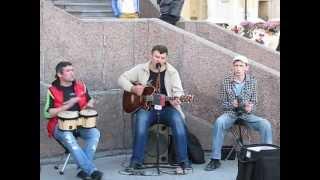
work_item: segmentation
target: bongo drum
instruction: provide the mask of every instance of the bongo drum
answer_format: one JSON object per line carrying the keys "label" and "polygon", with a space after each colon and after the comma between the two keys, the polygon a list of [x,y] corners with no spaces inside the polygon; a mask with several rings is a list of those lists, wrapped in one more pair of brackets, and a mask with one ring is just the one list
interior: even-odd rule
{"label": "bongo drum", "polygon": [[79,118],[82,123],[82,127],[85,128],[92,128],[96,127],[96,120],[98,115],[97,111],[96,111],[92,109],[85,109],[80,111],[80,118]]}
{"label": "bongo drum", "polygon": [[77,129],[79,113],[76,111],[63,111],[59,113],[58,112],[57,118],[58,116],[58,126],[60,130],[69,131],[71,131]]}

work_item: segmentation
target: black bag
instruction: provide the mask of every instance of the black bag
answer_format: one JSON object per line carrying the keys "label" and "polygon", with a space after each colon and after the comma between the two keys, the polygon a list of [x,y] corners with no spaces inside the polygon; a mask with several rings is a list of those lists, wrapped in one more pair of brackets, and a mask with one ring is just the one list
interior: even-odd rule
{"label": "black bag", "polygon": [[[236,154],[235,148],[234,150],[233,147],[235,146],[222,146],[221,153],[221,160],[235,160]],[[230,156],[228,157],[230,158],[226,159],[228,155]],[[231,153],[230,155],[228,154]]]}
{"label": "black bag", "polygon": [[[187,130],[187,134],[188,146],[187,144],[188,152],[188,156],[190,161],[195,164],[201,164],[205,163],[204,152],[204,151],[197,137],[193,134]],[[172,137],[171,136],[171,142],[169,146],[169,164],[176,164],[177,162],[177,158],[175,144]]]}
{"label": "black bag", "polygon": [[[238,156],[238,169],[237,180],[280,180],[280,147],[275,145],[269,144],[253,144],[249,145],[245,145],[242,147]],[[253,148],[261,148],[265,147],[268,149],[257,151]]]}

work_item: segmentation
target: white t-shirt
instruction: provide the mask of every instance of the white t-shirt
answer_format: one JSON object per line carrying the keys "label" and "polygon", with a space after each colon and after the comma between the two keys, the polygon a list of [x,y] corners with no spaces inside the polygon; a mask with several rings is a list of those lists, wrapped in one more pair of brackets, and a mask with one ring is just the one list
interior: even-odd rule
{"label": "white t-shirt", "polygon": [[119,8],[122,14],[123,13],[136,13],[137,11],[137,10],[135,6],[134,0],[119,0],[118,2]]}

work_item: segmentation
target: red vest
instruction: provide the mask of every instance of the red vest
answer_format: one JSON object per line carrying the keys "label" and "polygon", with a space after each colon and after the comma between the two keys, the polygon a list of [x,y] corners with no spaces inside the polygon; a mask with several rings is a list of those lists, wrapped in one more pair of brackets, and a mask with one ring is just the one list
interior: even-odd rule
{"label": "red vest", "polygon": [[[79,81],[76,81],[74,85],[74,89],[76,96],[80,97],[79,103],[80,109],[83,109],[87,103],[88,101],[87,96],[83,94],[86,93],[86,88],[83,82]],[[64,96],[63,91],[58,88],[57,87],[52,85],[49,89],[54,98],[53,99],[54,108],[57,108],[63,105],[64,99],[63,100]],[[58,122],[58,118],[55,116],[50,119],[47,125],[48,136],[51,137],[52,137],[55,127],[56,126]]]}

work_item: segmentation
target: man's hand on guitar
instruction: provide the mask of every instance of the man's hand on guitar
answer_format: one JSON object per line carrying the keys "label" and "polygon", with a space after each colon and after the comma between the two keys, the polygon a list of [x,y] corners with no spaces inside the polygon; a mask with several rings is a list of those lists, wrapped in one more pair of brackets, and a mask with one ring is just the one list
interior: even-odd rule
{"label": "man's hand on guitar", "polygon": [[175,100],[171,100],[169,101],[172,106],[177,106],[181,104],[181,100],[180,102],[179,98],[175,98]]}
{"label": "man's hand on guitar", "polygon": [[238,101],[236,100],[235,99],[232,103],[233,106],[237,108],[239,105]]}
{"label": "man's hand on guitar", "polygon": [[134,85],[131,90],[131,92],[135,93],[136,95],[141,96],[142,95],[144,90],[144,86],[140,85]]}

